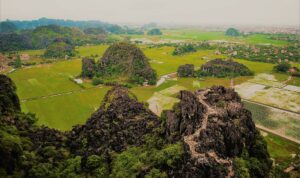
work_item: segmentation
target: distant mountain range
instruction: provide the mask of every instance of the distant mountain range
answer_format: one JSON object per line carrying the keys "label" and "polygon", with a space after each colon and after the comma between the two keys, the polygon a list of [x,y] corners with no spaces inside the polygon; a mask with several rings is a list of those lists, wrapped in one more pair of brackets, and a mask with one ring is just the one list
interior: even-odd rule
{"label": "distant mountain range", "polygon": [[33,29],[40,26],[53,25],[53,24],[63,26],[70,27],[89,28],[101,27],[105,29],[116,25],[108,23],[107,23],[99,21],[81,21],[67,20],[57,19],[39,18],[41,19],[33,20],[26,20],[22,21],[16,20],[8,20],[11,22],[16,25],[18,29]]}

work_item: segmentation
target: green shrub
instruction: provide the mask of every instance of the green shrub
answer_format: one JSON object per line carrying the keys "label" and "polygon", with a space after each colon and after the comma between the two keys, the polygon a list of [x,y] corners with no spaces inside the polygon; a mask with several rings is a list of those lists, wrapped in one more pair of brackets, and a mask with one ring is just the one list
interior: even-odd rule
{"label": "green shrub", "polygon": [[274,70],[278,72],[287,72],[291,67],[291,65],[287,62],[282,62],[278,64],[279,65],[274,66]]}
{"label": "green shrub", "polygon": [[100,85],[98,84],[103,84],[104,82],[99,78],[95,78],[92,80],[92,84],[95,86]]}

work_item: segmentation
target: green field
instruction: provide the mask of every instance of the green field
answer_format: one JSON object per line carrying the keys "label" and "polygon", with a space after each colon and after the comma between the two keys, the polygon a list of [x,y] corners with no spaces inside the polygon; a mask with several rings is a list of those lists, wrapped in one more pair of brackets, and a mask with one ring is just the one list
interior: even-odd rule
{"label": "green field", "polygon": [[42,125],[46,125],[50,127],[55,128],[62,130],[70,130],[74,125],[79,124],[83,124],[90,115],[97,110],[104,96],[111,87],[101,86],[103,87],[85,90],[59,96],[55,96],[46,98],[29,101],[23,102],[21,104],[22,110],[25,112],[32,112],[36,114],[39,119],[38,124]]}
{"label": "green field", "polygon": [[244,101],[245,107],[251,111],[254,122],[267,128],[271,129],[275,131],[279,134],[286,135],[294,138],[300,140],[300,122],[299,115],[294,113],[287,112],[276,109],[273,109],[263,106]]}
{"label": "green field", "polygon": [[200,41],[215,40],[219,40],[226,41],[243,43],[256,44],[268,44],[276,46],[283,46],[288,44],[288,42],[287,41],[277,40],[270,39],[271,35],[265,34],[253,34],[243,37],[245,36],[237,37],[233,37],[225,36],[224,32],[220,31],[205,31],[197,29],[166,29],[161,31],[164,33],[160,36],[137,35],[133,35],[130,37],[135,38],[148,38],[154,40],[152,41],[157,41],[163,39],[179,40],[192,41]]}
{"label": "green field", "polygon": [[56,62],[52,64],[47,64],[36,66],[29,68],[24,68],[17,70],[9,75],[15,82],[17,86],[20,99],[24,99],[37,97],[49,95],[71,91],[81,89],[81,87],[70,80],[70,78],[74,77],[80,74],[81,65],[81,61],[77,59],[78,60]]}
{"label": "green field", "polygon": [[[280,165],[282,168],[286,168],[293,160],[293,155],[300,154],[300,148],[298,144],[294,143],[275,135],[269,133],[261,132],[265,139],[268,144],[268,150],[269,152],[271,157],[275,159],[275,163]],[[298,171],[298,175],[299,177],[299,173]]]}

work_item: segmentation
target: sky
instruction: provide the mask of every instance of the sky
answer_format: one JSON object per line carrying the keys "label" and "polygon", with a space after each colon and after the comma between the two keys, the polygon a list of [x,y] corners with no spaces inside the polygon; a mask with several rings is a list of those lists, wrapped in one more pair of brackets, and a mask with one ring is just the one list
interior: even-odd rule
{"label": "sky", "polygon": [[24,20],[37,19],[43,17],[60,19],[83,20],[100,20],[105,22],[118,23],[134,23],[139,24],[153,22],[163,24],[186,25],[271,25],[300,26],[300,0],[0,0],[0,16],[1,20],[11,19],[12,20]]}

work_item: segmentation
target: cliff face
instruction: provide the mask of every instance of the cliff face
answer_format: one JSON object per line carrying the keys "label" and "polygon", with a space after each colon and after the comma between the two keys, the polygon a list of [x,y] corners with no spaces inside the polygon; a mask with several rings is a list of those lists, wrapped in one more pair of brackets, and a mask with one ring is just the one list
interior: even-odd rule
{"label": "cliff face", "polygon": [[243,108],[240,97],[233,90],[222,87],[211,87],[213,88],[193,92],[185,91],[181,91],[179,96],[181,100],[177,105],[175,105],[173,110],[165,112],[167,131],[167,137],[171,142],[180,139],[184,142],[185,154],[183,163],[177,173],[178,175],[184,175],[188,177],[231,177],[235,176],[240,177],[239,173],[235,174],[236,170],[240,169],[242,165],[235,164],[235,159],[240,158],[246,161],[254,159],[262,165],[258,168],[267,172],[264,173],[255,172],[248,167],[248,174],[253,177],[263,177],[267,175],[271,167],[271,162],[265,144],[261,143],[261,137],[256,129],[251,117],[251,113],[247,110]]}

